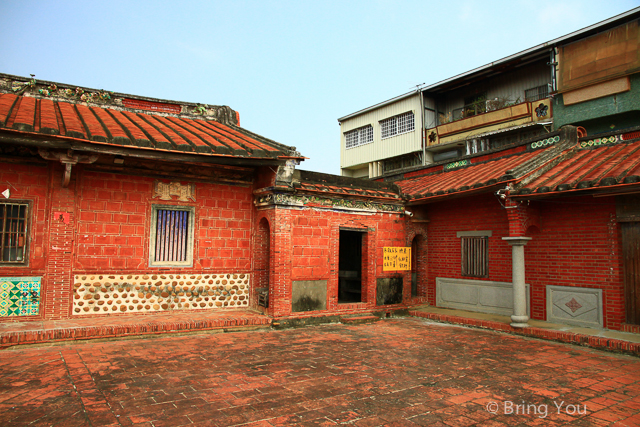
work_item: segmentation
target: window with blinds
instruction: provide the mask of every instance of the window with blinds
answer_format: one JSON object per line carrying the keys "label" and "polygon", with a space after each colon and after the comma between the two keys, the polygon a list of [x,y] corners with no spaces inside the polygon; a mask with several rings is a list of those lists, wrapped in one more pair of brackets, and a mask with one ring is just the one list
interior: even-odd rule
{"label": "window with blinds", "polygon": [[150,264],[153,266],[191,266],[193,262],[193,244],[194,240],[193,231],[194,207],[170,206],[159,206],[155,205],[153,209],[152,225],[150,239]]}

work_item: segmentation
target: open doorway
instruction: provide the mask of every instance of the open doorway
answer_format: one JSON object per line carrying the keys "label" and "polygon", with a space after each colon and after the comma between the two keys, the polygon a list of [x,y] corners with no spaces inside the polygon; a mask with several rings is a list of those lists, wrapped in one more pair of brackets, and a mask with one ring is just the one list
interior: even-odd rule
{"label": "open doorway", "polygon": [[339,273],[338,296],[338,303],[362,302],[362,256],[363,238],[364,232],[348,230],[339,230]]}

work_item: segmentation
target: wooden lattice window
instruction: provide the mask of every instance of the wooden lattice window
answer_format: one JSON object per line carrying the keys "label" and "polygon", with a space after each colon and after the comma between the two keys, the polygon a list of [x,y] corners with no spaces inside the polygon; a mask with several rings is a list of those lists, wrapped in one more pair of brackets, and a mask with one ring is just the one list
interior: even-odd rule
{"label": "wooden lattice window", "polygon": [[193,228],[194,216],[194,208],[186,206],[166,206],[154,205],[152,208],[152,225],[150,235],[150,266],[191,266],[193,263],[193,252],[194,232]]}
{"label": "wooden lattice window", "polygon": [[0,263],[5,264],[13,263],[20,264],[26,263],[27,257],[27,238],[29,206],[28,203],[0,203],[0,217],[2,217],[0,250],[1,258]]}
{"label": "wooden lattice window", "polygon": [[462,276],[473,277],[479,277],[484,278],[489,277],[489,252],[488,248],[489,238],[492,234],[491,231],[472,231],[470,232],[459,232],[457,237],[461,238],[461,272]]}

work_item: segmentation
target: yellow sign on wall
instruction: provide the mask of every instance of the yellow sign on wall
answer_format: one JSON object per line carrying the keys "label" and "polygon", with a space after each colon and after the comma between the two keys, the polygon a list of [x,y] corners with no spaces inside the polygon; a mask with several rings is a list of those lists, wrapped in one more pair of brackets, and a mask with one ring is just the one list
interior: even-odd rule
{"label": "yellow sign on wall", "polygon": [[411,247],[383,247],[383,271],[405,271],[411,269]]}

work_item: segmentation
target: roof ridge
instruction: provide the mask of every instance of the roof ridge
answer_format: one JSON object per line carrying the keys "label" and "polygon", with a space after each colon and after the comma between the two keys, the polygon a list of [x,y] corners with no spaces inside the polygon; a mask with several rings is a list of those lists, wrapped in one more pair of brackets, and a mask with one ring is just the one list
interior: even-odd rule
{"label": "roof ridge", "polygon": [[[560,131],[560,141],[549,148],[544,150],[538,155],[525,162],[512,170],[507,170],[506,174],[512,176],[515,180],[521,180],[514,185],[516,190],[523,187],[555,166],[561,161],[573,156],[579,147],[577,135],[577,128],[573,126],[564,126]],[[563,154],[568,147],[570,150]]]}

